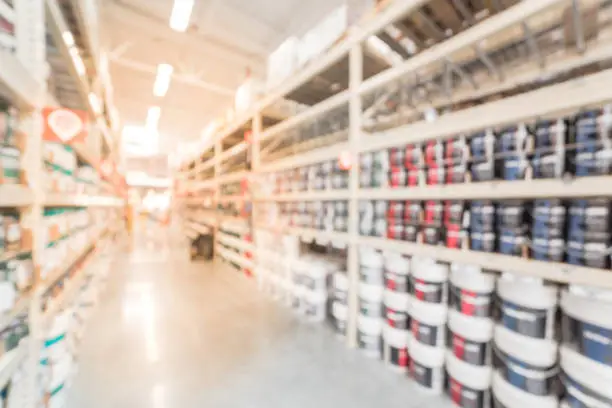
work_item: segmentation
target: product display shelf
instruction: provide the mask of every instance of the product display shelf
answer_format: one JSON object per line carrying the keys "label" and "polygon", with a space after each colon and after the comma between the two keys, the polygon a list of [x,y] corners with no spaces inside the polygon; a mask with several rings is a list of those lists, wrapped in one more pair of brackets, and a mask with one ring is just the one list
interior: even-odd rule
{"label": "product display shelf", "polygon": [[32,190],[28,187],[23,185],[18,185],[6,184],[4,185],[0,185],[0,207],[24,207],[28,206],[32,204],[34,199]]}
{"label": "product display shelf", "polygon": [[21,366],[27,357],[28,347],[28,338],[23,338],[18,347],[0,356],[0,389],[2,389],[8,384],[16,370]]}
{"label": "product display shelf", "polygon": [[93,235],[95,235],[81,250],[75,251],[66,258],[63,263],[50,274],[50,276],[46,277],[44,281],[38,285],[37,290],[43,293],[46,292],[54,286],[58,280],[59,280],[81,259],[88,254],[105,235],[106,233],[106,228],[99,233]]}
{"label": "product display shelf", "polygon": [[38,96],[42,94],[43,87],[23,65],[15,54],[10,53],[4,50],[0,50],[0,67],[3,67],[0,71],[0,94],[20,108],[27,110],[31,109],[38,105]]}
{"label": "product display shelf", "polygon": [[563,284],[577,284],[612,289],[612,270],[586,267],[554,262],[542,261],[494,253],[488,253],[470,250],[448,248],[441,246],[372,237],[358,237],[357,244],[386,251],[391,251],[413,256],[425,257],[451,263],[475,265],[491,271],[501,271],[529,277],[538,278]]}
{"label": "product display shelf", "polygon": [[217,244],[216,252],[222,258],[229,262],[239,266],[242,270],[253,270],[255,267],[255,263],[250,259],[245,258],[244,256],[232,251],[226,249],[218,245]]}
{"label": "product display shelf", "polygon": [[23,313],[27,313],[32,299],[32,291],[28,291],[21,294],[20,295],[19,299],[11,310],[7,313],[1,316],[0,317],[0,332],[1,332],[12,323],[14,319],[15,319]]}
{"label": "product display shelf", "polygon": [[44,201],[45,206],[72,207],[72,206],[81,207],[119,207],[124,205],[124,200],[113,196],[94,196],[74,194],[56,193],[46,193]]}
{"label": "product display shelf", "polygon": [[304,191],[283,193],[266,195],[262,194],[255,196],[254,201],[259,201],[264,202],[268,201],[273,202],[310,201],[344,200],[349,200],[350,195],[348,190],[339,189],[337,190],[326,190]]}
{"label": "product display shelf", "polygon": [[222,232],[218,232],[217,238],[219,242],[223,244],[234,248],[240,251],[246,252],[247,251],[254,251],[254,245],[251,243],[243,240],[224,233]]}

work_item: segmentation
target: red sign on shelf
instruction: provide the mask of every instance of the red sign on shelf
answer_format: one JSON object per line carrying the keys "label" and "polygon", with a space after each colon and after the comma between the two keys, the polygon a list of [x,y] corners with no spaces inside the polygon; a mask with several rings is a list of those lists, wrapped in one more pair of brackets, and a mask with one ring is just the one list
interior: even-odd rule
{"label": "red sign on shelf", "polygon": [[348,170],[351,168],[352,164],[352,158],[350,152],[346,151],[344,151],[340,153],[338,160],[339,165],[340,169],[344,170]]}
{"label": "red sign on shelf", "polygon": [[252,130],[246,130],[244,134],[244,140],[248,143],[250,144],[252,142],[253,134]]}
{"label": "red sign on shelf", "polygon": [[83,111],[64,108],[46,107],[43,111],[44,126],[43,139],[47,141],[52,141],[67,144],[71,144],[84,141],[87,135],[87,113]]}

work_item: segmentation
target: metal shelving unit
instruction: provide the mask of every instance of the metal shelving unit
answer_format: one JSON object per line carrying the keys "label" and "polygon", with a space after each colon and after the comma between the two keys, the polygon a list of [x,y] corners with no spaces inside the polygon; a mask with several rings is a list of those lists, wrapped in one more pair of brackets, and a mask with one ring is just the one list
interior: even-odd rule
{"label": "metal shelving unit", "polygon": [[[429,1],[395,0],[380,10],[376,16],[351,30],[344,40],[307,65],[219,133],[200,157],[207,157],[189,162],[177,176],[195,195],[208,188],[216,194],[224,176],[219,170],[220,163],[248,152],[253,214],[268,205],[280,202],[348,200],[348,232],[320,231],[281,225],[255,224],[254,228],[298,236],[303,241],[348,248],[349,304],[347,345],[356,347],[356,335],[358,267],[357,253],[361,245],[412,255],[428,256],[441,261],[475,264],[496,271],[508,271],[564,284],[573,283],[612,288],[612,271],[550,262],[380,238],[360,237],[358,229],[358,204],[360,200],[460,200],[612,197],[612,176],[511,181],[474,182],[451,185],[360,189],[358,161],[362,153],[436,140],[446,140],[463,134],[539,119],[556,117],[583,109],[601,106],[612,101],[612,94],[603,84],[612,83],[612,26],[612,12],[609,2],[601,0],[555,0],[504,2],[505,7],[481,11],[477,17],[468,7],[454,8],[456,16],[445,20],[437,18],[440,34],[430,33],[429,39],[414,34],[415,26],[409,22]],[[352,160],[347,190],[292,191],[272,195],[268,186],[258,186],[258,177],[337,159],[347,153]],[[328,72],[344,59],[347,63],[342,80],[345,87],[275,125],[263,127],[262,112],[276,101],[308,88],[311,79]],[[403,28],[405,35],[417,43],[417,52],[403,56],[403,61],[373,75],[366,74],[365,43],[370,36],[379,34],[391,26]],[[299,142],[291,142],[291,132],[339,109],[346,109],[348,129],[321,134]],[[389,101],[394,91],[407,98],[406,109],[398,109],[373,124],[371,115],[374,108]],[[249,125],[253,133],[250,142],[244,142],[224,150],[220,147],[228,136]],[[439,115],[432,120],[424,114],[435,108]],[[597,27],[596,33],[586,31],[584,21]],[[256,254],[265,252],[255,241]],[[388,42],[394,41],[388,36],[379,37]],[[201,173],[214,167],[214,173]]]}
{"label": "metal shelving unit", "polygon": [[[96,106],[88,71],[76,65],[70,47],[80,42],[79,34],[67,24],[62,7],[57,0],[18,0],[2,6],[13,8],[16,48],[14,52],[3,48],[0,52],[0,98],[18,110],[19,132],[27,136],[21,149],[21,167],[24,185],[0,184],[0,209],[14,209],[19,213],[22,232],[27,238],[19,251],[3,253],[0,257],[1,262],[25,256],[31,257],[33,265],[32,288],[21,293],[13,308],[0,317],[0,330],[4,330],[19,317],[26,316],[29,329],[29,337],[22,339],[18,347],[0,356],[0,392],[10,383],[17,370],[21,370],[23,396],[16,405],[23,407],[37,407],[43,402],[40,387],[41,353],[48,323],[71,302],[82,286],[85,271],[69,277],[70,271],[115,228],[110,225],[96,226],[96,231],[80,250],[70,254],[61,264],[44,278],[41,271],[50,260],[44,258],[46,235],[43,230],[43,214],[45,207],[106,207],[119,209],[124,200],[115,195],[118,189],[96,196],[45,192],[43,173],[43,108],[64,103],[48,89],[48,61],[52,67],[59,63],[67,67],[78,84],[85,108],[89,111],[96,134],[90,133],[93,138],[102,135],[107,143],[105,151],[111,153],[114,145],[113,134],[104,112],[103,100]],[[77,145],[73,147],[80,160],[98,168],[104,150],[101,144]],[[48,55],[47,30],[50,30],[61,54],[57,60]],[[43,306],[50,295],[54,296],[51,306],[43,314]],[[106,190],[108,186],[104,181],[99,186]],[[100,50],[90,49],[92,55]],[[79,2],[81,6],[90,0]],[[58,287],[58,281],[66,285]],[[98,86],[96,92],[103,90]]]}

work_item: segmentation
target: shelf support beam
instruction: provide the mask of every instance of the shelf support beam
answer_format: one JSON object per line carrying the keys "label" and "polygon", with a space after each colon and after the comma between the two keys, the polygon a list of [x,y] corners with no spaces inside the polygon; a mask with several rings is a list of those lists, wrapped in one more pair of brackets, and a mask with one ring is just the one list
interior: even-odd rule
{"label": "shelf support beam", "polygon": [[[358,209],[359,174],[359,148],[362,129],[362,100],[359,91],[363,78],[363,50],[361,45],[357,44],[352,47],[349,54],[349,89],[350,93],[349,106],[349,153],[351,160],[351,167],[349,173],[349,221],[348,230],[349,236],[357,236],[359,232],[357,220],[359,216]],[[347,326],[347,345],[351,348],[357,347],[358,286],[359,279],[358,246],[352,243],[348,248],[348,260],[347,264],[349,283],[349,295],[348,304],[349,312]]]}

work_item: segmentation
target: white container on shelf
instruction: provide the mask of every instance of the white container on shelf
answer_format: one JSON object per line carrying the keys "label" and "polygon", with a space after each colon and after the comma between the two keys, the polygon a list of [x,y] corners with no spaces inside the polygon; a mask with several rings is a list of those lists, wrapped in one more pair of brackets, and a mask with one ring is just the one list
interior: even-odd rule
{"label": "white container on shelf", "polygon": [[448,307],[444,304],[424,302],[413,298],[411,301],[411,329],[414,339],[418,342],[433,347],[444,347],[446,344],[446,326]]}
{"label": "white container on shelf", "polygon": [[348,302],[349,278],[345,272],[337,272],[332,276],[334,276],[333,280],[334,290],[334,296],[335,300],[346,305]]}
{"label": "white container on shelf", "polygon": [[383,335],[384,345],[388,350],[388,362],[392,368],[402,373],[407,373],[410,358],[408,349],[409,341],[411,335],[409,330],[404,330],[398,329],[385,325],[383,328]]}
{"label": "white container on shelf", "polygon": [[564,313],[564,323],[567,328],[564,332],[564,342],[585,356],[595,361],[612,367],[612,302],[607,298],[612,292],[599,292],[594,293],[585,288],[573,287],[568,291],[563,291],[561,298],[561,307]]}
{"label": "white container on shelf", "polygon": [[384,314],[388,327],[389,326],[396,329],[405,330],[410,330],[410,317],[411,295],[407,293],[402,293],[393,291],[386,289],[383,294]]}
{"label": "white container on shelf", "polygon": [[446,366],[449,379],[449,393],[452,401],[458,406],[468,408],[489,408],[490,404],[491,396],[490,390],[492,377],[492,366],[476,366],[465,362],[456,357],[453,353],[449,351],[446,356]]}
{"label": "white container on shelf", "polygon": [[482,273],[481,268],[473,266],[453,264],[451,267],[450,282],[450,307],[465,314],[480,317],[490,317],[492,308],[492,300],[495,290],[496,277]]}
{"label": "white container on shelf", "polygon": [[478,318],[465,315],[451,309],[448,315],[448,325],[451,337],[449,343],[452,351],[456,357],[470,364],[480,366],[490,365],[492,361],[492,352],[491,341],[493,338],[494,328],[494,324],[493,320],[486,318]]}
{"label": "white container on shelf", "polygon": [[550,395],[556,393],[557,357],[558,346],[554,341],[543,339],[538,339],[522,335],[513,331],[498,323],[495,329],[494,337],[498,355],[501,364],[497,369],[508,382],[525,391],[540,396]]}
{"label": "white container on shelf", "polygon": [[390,252],[384,254],[384,273],[385,287],[395,291],[408,293],[410,288],[409,276],[410,272],[410,259],[402,254],[396,253],[388,253]]}
{"label": "white container on shelf", "polygon": [[415,256],[412,260],[412,266],[411,270],[413,279],[413,294],[419,300],[432,303],[446,304],[448,295],[448,285],[449,269],[448,265],[442,264],[430,259],[416,258]]}
{"label": "white container on shelf", "polygon": [[444,371],[445,349],[440,347],[433,347],[422,344],[412,337],[409,340],[409,350],[412,361],[410,368],[411,375],[415,382],[424,389],[436,394],[441,394],[444,386]]}
{"label": "white container on shelf", "polygon": [[501,406],[508,408],[526,408],[530,407],[545,408],[558,408],[559,406],[558,400],[556,396],[538,396],[524,391],[508,383],[502,375],[497,370],[493,374],[492,385],[493,397],[496,402],[496,407]]}
{"label": "white container on shelf", "polygon": [[325,320],[326,314],[327,297],[327,293],[323,291],[318,291],[306,290],[304,294],[304,314],[308,320],[315,322],[321,322]]}
{"label": "white container on shelf", "polygon": [[332,315],[335,319],[334,324],[336,332],[339,336],[344,337],[346,336],[347,323],[348,315],[348,309],[347,305],[336,301],[332,302]]}
{"label": "white container on shelf", "polygon": [[359,311],[361,315],[373,318],[381,318],[383,307],[382,305],[384,288],[382,286],[360,283],[359,288]]}
{"label": "white container on shelf", "polygon": [[374,317],[367,317],[359,314],[357,325],[358,332],[357,335],[357,340],[359,348],[363,351],[366,356],[374,358],[380,358],[381,354],[381,339],[383,323],[382,319]]}
{"label": "white container on shelf", "polygon": [[502,319],[502,324],[509,329],[526,336],[543,339],[550,339],[554,338],[555,313],[558,299],[558,289],[554,286],[547,286],[533,280],[516,278],[511,275],[506,274],[498,281],[498,293],[502,301],[501,307]]}
{"label": "white container on shelf", "polygon": [[567,347],[563,346],[560,348],[561,354],[561,368],[565,374],[564,379],[567,395],[564,403],[571,407],[608,407],[612,406],[612,389],[610,386],[612,383],[612,367],[594,361]]}

